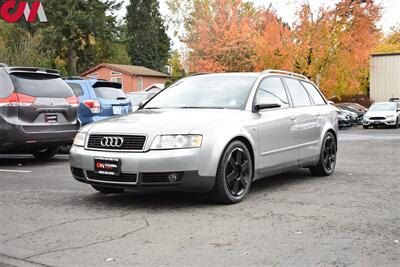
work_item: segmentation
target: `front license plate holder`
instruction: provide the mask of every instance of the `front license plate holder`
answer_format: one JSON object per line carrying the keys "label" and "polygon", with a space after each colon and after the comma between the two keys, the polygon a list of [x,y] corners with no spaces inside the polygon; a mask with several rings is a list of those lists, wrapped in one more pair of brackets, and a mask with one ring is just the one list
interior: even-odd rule
{"label": "front license plate holder", "polygon": [[119,176],[121,171],[121,163],[120,159],[112,158],[95,158],[94,161],[94,169],[96,174],[108,175]]}

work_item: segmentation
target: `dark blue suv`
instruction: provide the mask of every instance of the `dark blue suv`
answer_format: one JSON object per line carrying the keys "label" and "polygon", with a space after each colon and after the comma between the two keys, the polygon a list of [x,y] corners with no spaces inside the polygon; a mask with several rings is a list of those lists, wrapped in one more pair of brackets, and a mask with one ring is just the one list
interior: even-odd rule
{"label": "dark blue suv", "polygon": [[87,79],[79,77],[73,77],[69,78],[64,78],[65,82],[71,87],[78,99],[79,103],[78,116],[82,126],[94,122],[117,115],[125,114],[131,112],[131,105],[130,101],[126,96],[121,87],[120,83],[109,82],[104,80],[91,79]]}

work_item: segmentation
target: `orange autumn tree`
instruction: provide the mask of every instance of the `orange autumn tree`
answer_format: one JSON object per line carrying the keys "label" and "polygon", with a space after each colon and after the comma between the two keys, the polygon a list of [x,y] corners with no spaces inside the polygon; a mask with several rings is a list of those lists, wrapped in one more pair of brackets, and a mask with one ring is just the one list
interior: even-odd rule
{"label": "orange autumn tree", "polygon": [[255,19],[256,10],[249,4],[244,3],[239,0],[196,0],[193,4],[193,11],[190,17],[186,22],[186,34],[182,39],[190,50],[189,59],[189,67],[192,72],[205,72],[254,71],[254,65],[252,61],[254,55]]}
{"label": "orange autumn tree", "polygon": [[372,0],[342,0],[331,10],[320,8],[318,14],[313,14],[308,5],[303,5],[298,13],[299,19],[294,28],[294,32],[296,47],[294,50],[295,66],[295,71],[302,73],[309,77],[313,80],[319,82],[321,88],[328,97],[354,94],[367,92],[368,84],[368,76],[369,56],[377,44],[380,37],[380,30],[375,27],[380,18],[381,7]]}
{"label": "orange autumn tree", "polygon": [[265,9],[258,12],[259,23],[257,31],[257,35],[254,40],[255,40],[254,50],[255,54],[253,58],[254,62],[255,71],[261,71],[265,69],[274,69],[293,70],[293,58],[291,52],[294,48],[293,40],[291,31],[288,25],[279,20],[274,10],[269,9]]}

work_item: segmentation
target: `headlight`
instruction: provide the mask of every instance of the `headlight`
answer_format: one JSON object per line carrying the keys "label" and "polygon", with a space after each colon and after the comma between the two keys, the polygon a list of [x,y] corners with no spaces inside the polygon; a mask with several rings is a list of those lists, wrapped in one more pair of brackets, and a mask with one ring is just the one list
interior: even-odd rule
{"label": "headlight", "polygon": [[392,118],[396,115],[387,115],[389,116],[385,116],[388,118]]}
{"label": "headlight", "polygon": [[82,148],[85,144],[86,136],[87,136],[87,132],[78,132],[74,139],[74,140],[73,144],[77,146],[82,146]]}
{"label": "headlight", "polygon": [[161,135],[156,137],[151,145],[151,149],[155,150],[164,149],[169,149],[190,148],[196,148],[201,147],[202,141],[202,136],[200,135]]}
{"label": "headlight", "polygon": [[362,117],[365,119],[369,119],[369,116],[365,115]]}

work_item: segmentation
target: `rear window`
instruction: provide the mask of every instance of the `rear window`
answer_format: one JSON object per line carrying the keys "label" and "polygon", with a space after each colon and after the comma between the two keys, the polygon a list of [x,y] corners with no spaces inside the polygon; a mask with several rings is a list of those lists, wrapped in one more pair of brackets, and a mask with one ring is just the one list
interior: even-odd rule
{"label": "rear window", "polygon": [[68,83],[68,84],[73,91],[75,95],[75,96],[80,97],[78,96],[83,96],[84,94],[83,90],[80,84],[72,83]]}
{"label": "rear window", "polygon": [[107,99],[113,99],[122,98],[126,98],[126,96],[124,92],[120,89],[109,87],[95,87],[94,90],[97,97]]}
{"label": "rear window", "polygon": [[66,98],[74,95],[71,89],[61,78],[52,76],[51,75],[32,73],[17,73],[15,74],[11,74],[10,76],[13,83],[15,92],[31,96],[37,97],[60,98]]}

